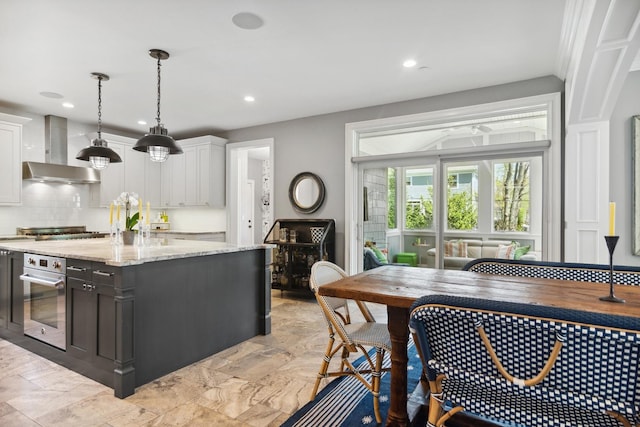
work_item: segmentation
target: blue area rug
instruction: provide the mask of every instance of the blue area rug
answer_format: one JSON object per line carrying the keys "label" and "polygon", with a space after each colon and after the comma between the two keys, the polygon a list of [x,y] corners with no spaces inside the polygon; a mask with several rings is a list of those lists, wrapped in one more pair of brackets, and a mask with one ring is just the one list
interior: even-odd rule
{"label": "blue area rug", "polygon": [[[377,425],[373,409],[373,399],[371,393],[355,378],[351,376],[335,378],[310,402],[300,409],[281,426],[286,427],[300,427],[304,426],[313,427],[361,426]],[[413,391],[419,382],[422,366],[412,339],[408,346],[408,388],[409,392]],[[390,372],[384,372],[381,378],[380,401],[380,410],[384,422],[389,408],[390,390]],[[390,354],[386,353],[384,359],[383,366],[390,367]],[[361,357],[353,364],[357,366],[366,364],[365,358]]]}

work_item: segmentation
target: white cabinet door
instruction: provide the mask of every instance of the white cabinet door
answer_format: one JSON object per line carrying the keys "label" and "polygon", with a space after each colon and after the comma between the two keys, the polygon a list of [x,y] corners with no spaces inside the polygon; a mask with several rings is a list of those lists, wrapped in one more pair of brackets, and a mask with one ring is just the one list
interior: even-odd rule
{"label": "white cabinet door", "polygon": [[[22,124],[0,121],[0,149],[2,153],[0,157],[0,205],[19,205],[21,202],[22,180],[22,157],[21,153],[22,145]],[[0,115],[1,121],[4,115]]]}
{"label": "white cabinet door", "polygon": [[162,163],[157,162],[153,162],[148,158],[145,159],[145,193],[144,191],[145,202],[149,201],[152,207],[161,207],[161,167]]}
{"label": "white cabinet door", "polygon": [[137,193],[143,200],[143,204],[147,200],[145,180],[145,171],[146,163],[150,161],[147,154],[132,149],[131,146],[126,147],[123,159],[124,165],[124,186],[126,187],[124,191]]}
{"label": "white cabinet door", "polygon": [[125,152],[128,147],[122,143],[108,141],[108,147],[115,151],[124,161],[120,163],[112,163],[105,169],[101,171],[101,181],[99,186],[100,196],[100,206],[109,206],[111,202],[117,198],[123,191],[130,191],[125,189],[125,161],[126,163]]}
{"label": "white cabinet door", "polygon": [[199,153],[202,146],[183,147],[185,165],[184,174],[185,172],[184,181],[185,189],[184,206],[195,206],[200,205],[200,175],[201,173],[198,158]]}
{"label": "white cabinet door", "polygon": [[224,208],[226,204],[226,199],[225,195],[226,187],[226,155],[225,146],[226,140],[218,139],[211,144],[211,151],[208,175],[208,187],[207,192],[209,195],[209,201],[208,206],[219,208]]}
{"label": "white cabinet door", "polygon": [[187,167],[184,153],[180,155],[170,155],[168,159],[162,163],[161,171],[162,179],[162,206],[167,207],[180,207],[185,206],[186,194],[186,171]]}

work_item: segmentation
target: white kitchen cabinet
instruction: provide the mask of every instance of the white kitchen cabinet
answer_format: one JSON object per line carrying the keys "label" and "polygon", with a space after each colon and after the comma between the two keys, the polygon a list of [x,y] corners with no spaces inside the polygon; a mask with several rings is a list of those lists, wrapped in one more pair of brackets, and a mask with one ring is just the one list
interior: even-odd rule
{"label": "white kitchen cabinet", "polygon": [[212,207],[225,207],[225,147],[226,140],[212,136],[203,136],[194,138],[177,141],[183,150],[184,154],[170,156],[168,160],[162,164],[162,206],[169,207],[201,206]]}
{"label": "white kitchen cabinet", "polygon": [[30,121],[30,119],[12,115],[0,113],[0,149],[3,154],[0,158],[0,192],[0,205],[19,205],[21,202],[22,186],[22,125]]}
{"label": "white kitchen cabinet", "polygon": [[[125,185],[125,170],[124,163],[111,163],[107,168],[100,171],[100,185],[96,186],[99,192],[99,206],[109,206],[111,202],[117,198],[124,191]],[[124,144],[115,142],[108,140],[108,147],[115,151],[125,162],[125,152],[128,146]]]}
{"label": "white kitchen cabinet", "polygon": [[123,192],[136,192],[142,199],[145,205],[147,201],[154,207],[161,206],[160,202],[161,182],[160,178],[161,164],[152,162],[146,153],[139,152],[131,148],[135,145],[136,139],[102,133],[103,138],[107,140],[109,148],[113,149],[122,158],[123,162],[110,164],[107,168],[101,171],[101,181],[99,187],[99,206],[107,206]]}

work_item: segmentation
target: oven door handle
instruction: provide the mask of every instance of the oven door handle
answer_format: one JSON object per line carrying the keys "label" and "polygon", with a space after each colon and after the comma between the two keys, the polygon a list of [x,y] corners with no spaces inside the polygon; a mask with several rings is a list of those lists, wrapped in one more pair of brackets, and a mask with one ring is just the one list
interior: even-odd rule
{"label": "oven door handle", "polygon": [[21,280],[26,281],[44,286],[56,288],[61,288],[64,286],[65,280],[61,278],[55,281],[48,280],[41,278],[32,276],[26,273],[19,276]]}

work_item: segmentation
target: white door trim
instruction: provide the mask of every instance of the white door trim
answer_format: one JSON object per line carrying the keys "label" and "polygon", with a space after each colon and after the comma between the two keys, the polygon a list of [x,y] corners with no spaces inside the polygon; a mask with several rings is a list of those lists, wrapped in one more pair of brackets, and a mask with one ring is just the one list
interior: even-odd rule
{"label": "white door trim", "polygon": [[274,161],[274,138],[263,139],[229,143],[226,144],[226,162],[227,166],[226,189],[227,222],[226,239],[228,243],[235,244],[239,243],[240,229],[242,221],[240,221],[240,209],[239,207],[242,182],[247,181],[246,170],[246,164],[243,172],[239,161],[242,156],[242,152],[246,152],[251,149],[269,147],[269,153],[270,172],[269,187],[269,194],[272,200],[269,202],[273,203],[273,181]]}

